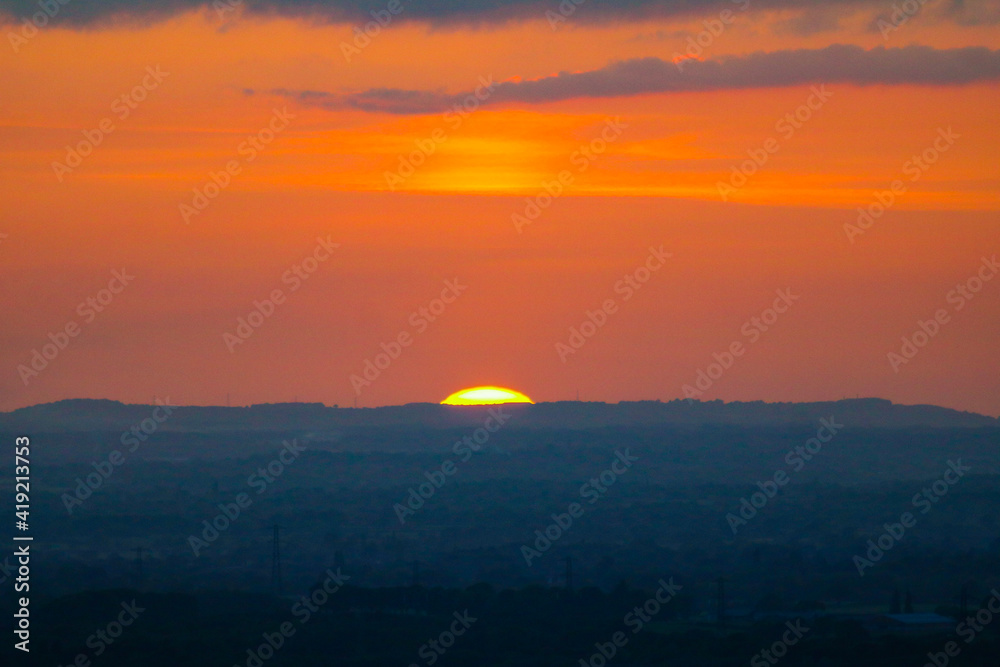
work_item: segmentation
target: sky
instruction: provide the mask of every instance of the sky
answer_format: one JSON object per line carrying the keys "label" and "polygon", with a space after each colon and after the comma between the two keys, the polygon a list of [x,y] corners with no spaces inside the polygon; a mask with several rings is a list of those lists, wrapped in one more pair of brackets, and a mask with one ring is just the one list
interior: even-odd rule
{"label": "sky", "polygon": [[498,385],[520,390],[536,401],[709,400],[817,401],[870,396],[1000,415],[1000,216],[1000,7],[983,1],[660,1],[316,0],[168,1],[0,0],[0,265],[0,411],[72,397],[211,405],[299,401],[366,407],[441,400],[465,386]]}

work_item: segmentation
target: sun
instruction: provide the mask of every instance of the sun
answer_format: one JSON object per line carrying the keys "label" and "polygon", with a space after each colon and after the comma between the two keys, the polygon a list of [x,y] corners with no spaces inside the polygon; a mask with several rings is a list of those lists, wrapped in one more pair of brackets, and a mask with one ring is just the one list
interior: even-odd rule
{"label": "sun", "polygon": [[522,393],[514,390],[495,386],[479,386],[455,392],[441,402],[445,405],[485,405],[511,403],[535,403],[529,397]]}

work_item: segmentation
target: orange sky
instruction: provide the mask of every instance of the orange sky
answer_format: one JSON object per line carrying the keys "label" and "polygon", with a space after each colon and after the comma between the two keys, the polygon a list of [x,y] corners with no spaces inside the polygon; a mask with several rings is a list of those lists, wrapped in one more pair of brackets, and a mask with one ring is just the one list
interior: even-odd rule
{"label": "orange sky", "polygon": [[[801,401],[862,395],[1000,414],[1000,279],[989,281],[959,309],[948,294],[1000,251],[999,76],[988,67],[975,82],[859,82],[846,75],[825,87],[832,94],[788,136],[777,122],[808,102],[816,81],[758,87],[751,81],[704,91],[597,94],[589,74],[640,57],[667,61],[730,2],[696,15],[569,21],[553,31],[543,17],[475,24],[398,20],[347,63],[339,45],[352,37],[352,23],[242,15],[222,21],[207,9],[143,21],[47,26],[19,49],[0,49],[0,194],[0,302],[6,315],[0,334],[0,410],[70,397],[208,404],[304,400],[367,406],[440,400],[462,386],[511,386],[538,400],[671,400],[734,341],[750,342],[742,327],[787,288],[802,296],[706,391],[703,399]],[[709,61],[743,63],[752,55],[853,44],[867,52],[920,44],[936,54],[971,47],[1000,48],[996,20],[958,21],[928,9],[885,39],[868,25],[877,12],[861,1],[832,28],[794,31],[795,11],[762,8],[740,13],[701,55]],[[543,86],[559,72],[580,74],[584,93],[549,101],[499,98],[456,120],[435,111],[389,113],[349,107],[343,99],[421,100],[474,91],[482,77]],[[887,358],[939,308],[951,316],[929,343],[896,372]],[[223,337],[276,289],[288,299],[245,341],[230,349]],[[563,361],[556,346],[609,298],[617,305],[597,334]],[[906,185],[886,214],[852,241],[845,228],[897,178]],[[407,332],[413,340],[358,396],[351,379],[390,342]],[[136,278],[89,322],[78,307],[123,267]],[[661,246],[673,256],[630,299],[615,285]],[[571,177],[558,198],[519,232],[511,219],[563,172]],[[35,377],[18,369],[70,322],[81,330]],[[282,274],[313,254],[319,237],[340,245],[297,290]],[[79,166],[56,175],[52,165],[103,123],[114,126]],[[717,185],[771,139],[766,162],[723,202]],[[467,288],[422,330],[413,321],[456,277]],[[198,214],[183,214],[214,172],[219,179],[231,161],[239,170]],[[385,179],[416,146],[435,148],[392,192]],[[148,68],[167,73],[129,107],[114,101],[149,79]],[[620,128],[591,159],[577,152],[607,129],[610,118]],[[274,140],[252,151],[242,142],[270,124]],[[936,159],[913,181],[911,157],[926,151]],[[932,149],[947,127],[958,138]],[[287,109],[288,121],[274,122],[274,110]]]}

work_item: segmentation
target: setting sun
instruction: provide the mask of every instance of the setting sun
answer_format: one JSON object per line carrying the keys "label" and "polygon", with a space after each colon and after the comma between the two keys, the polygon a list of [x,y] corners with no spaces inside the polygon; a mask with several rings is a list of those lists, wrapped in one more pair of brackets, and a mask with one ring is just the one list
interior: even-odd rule
{"label": "setting sun", "polygon": [[534,403],[529,397],[520,392],[505,388],[493,386],[480,386],[466,389],[456,392],[447,397],[442,403],[446,405],[483,405],[509,403]]}

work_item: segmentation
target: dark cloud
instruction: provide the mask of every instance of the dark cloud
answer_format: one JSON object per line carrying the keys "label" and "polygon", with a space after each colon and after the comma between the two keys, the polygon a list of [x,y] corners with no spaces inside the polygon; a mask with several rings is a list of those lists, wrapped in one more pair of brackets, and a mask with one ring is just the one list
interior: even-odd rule
{"label": "dark cloud", "polygon": [[[859,85],[959,85],[985,81],[1000,81],[1000,51],[979,47],[940,50],[924,46],[864,49],[850,45],[833,45],[819,50],[790,50],[703,61],[685,60],[678,64],[656,58],[637,59],[613,63],[601,69],[579,73],[565,72],[538,80],[497,83],[485,103],[536,104],[579,98],[619,97],[650,93],[688,92],[778,87],[818,83]],[[351,108],[400,114],[416,114],[441,112],[469,98],[475,91],[451,95],[436,92],[392,89],[373,89],[348,95],[271,91],[297,98],[300,102],[333,109]]]}
{"label": "dark cloud", "polygon": [[774,32],[778,34],[791,34],[805,36],[836,30],[840,28],[840,20],[843,16],[840,8],[834,5],[807,9],[788,19],[778,22],[774,27]]}
{"label": "dark cloud", "polygon": [[[401,0],[405,9],[396,17],[398,21],[421,20],[435,22],[488,23],[544,17],[545,11],[557,11],[561,0]],[[79,26],[115,23],[150,23],[191,9],[206,8],[212,13],[214,0],[42,0],[60,8],[51,22]],[[571,17],[571,21],[588,22],[679,16],[714,16],[724,9],[740,7],[745,0],[587,0],[583,0]],[[358,21],[371,19],[371,11],[385,10],[388,0],[216,0],[220,3],[233,4],[252,14],[293,16],[322,21]],[[833,7],[855,6],[884,11],[886,0],[750,0],[750,9],[828,10]],[[40,12],[39,0],[0,0],[0,13],[18,19]],[[977,6],[990,0],[978,0],[964,4]]]}

